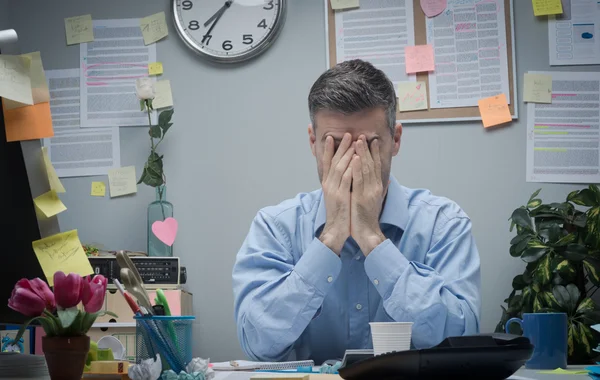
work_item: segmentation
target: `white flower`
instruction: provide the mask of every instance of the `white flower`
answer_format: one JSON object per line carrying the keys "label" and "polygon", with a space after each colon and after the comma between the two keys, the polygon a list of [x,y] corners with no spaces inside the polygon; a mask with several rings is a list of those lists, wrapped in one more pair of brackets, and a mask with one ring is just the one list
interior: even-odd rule
{"label": "white flower", "polygon": [[155,89],[154,84],[151,78],[146,77],[136,79],[136,92],[138,99],[142,100],[155,99]]}

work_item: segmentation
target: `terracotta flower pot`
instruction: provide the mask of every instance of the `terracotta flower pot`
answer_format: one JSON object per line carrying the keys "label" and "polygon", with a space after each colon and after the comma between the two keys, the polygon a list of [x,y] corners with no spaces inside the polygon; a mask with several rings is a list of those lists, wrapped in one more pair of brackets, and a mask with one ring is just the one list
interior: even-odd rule
{"label": "terracotta flower pot", "polygon": [[46,360],[51,380],[81,380],[85,363],[90,346],[90,339],[88,336],[66,337],[50,337],[44,336],[42,339],[42,347]]}

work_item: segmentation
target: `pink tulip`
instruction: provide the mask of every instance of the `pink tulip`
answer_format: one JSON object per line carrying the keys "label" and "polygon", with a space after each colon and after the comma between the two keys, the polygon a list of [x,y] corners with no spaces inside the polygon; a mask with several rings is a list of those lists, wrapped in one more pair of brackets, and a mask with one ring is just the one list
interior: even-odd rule
{"label": "pink tulip", "polygon": [[28,317],[40,316],[45,309],[52,310],[54,309],[54,298],[47,285],[41,279],[37,278],[33,280],[29,280],[24,278],[17,282],[12,292],[11,297],[7,305],[14,310]]}
{"label": "pink tulip", "polygon": [[71,308],[78,305],[81,301],[82,297],[82,292],[84,289],[83,278],[79,275],[71,272],[68,276],[61,271],[59,271],[54,274],[54,294],[57,306],[63,309]]}
{"label": "pink tulip", "polygon": [[108,281],[104,276],[100,275],[96,275],[92,278],[88,276],[84,281],[87,284],[84,286],[84,290],[82,299],[86,313],[95,313],[101,310],[104,303],[106,292],[107,285]]}

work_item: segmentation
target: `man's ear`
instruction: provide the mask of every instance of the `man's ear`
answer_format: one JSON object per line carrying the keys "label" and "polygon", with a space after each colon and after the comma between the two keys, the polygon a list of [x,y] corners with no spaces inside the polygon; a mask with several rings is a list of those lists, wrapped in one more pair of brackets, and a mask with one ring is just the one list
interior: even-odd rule
{"label": "man's ear", "polygon": [[313,124],[309,124],[308,128],[309,142],[312,154],[316,157],[316,137],[314,129],[312,125]]}
{"label": "man's ear", "polygon": [[394,144],[392,154],[392,156],[396,156],[398,154],[400,147],[402,132],[402,125],[398,122],[395,127],[395,129],[393,139]]}

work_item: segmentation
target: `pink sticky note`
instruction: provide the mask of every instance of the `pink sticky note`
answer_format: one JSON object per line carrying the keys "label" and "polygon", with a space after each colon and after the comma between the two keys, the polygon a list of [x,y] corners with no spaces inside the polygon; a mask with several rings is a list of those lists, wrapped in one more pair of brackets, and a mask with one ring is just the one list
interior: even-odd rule
{"label": "pink sticky note", "polygon": [[430,18],[438,15],[446,9],[447,5],[447,0],[420,0],[420,4],[422,9],[426,16]]}
{"label": "pink sticky note", "polygon": [[434,71],[434,56],[433,49],[432,45],[418,45],[416,46],[406,46],[405,51],[406,73],[411,74],[419,72],[425,72]]}
{"label": "pink sticky note", "polygon": [[168,246],[172,246],[175,240],[178,228],[178,222],[173,217],[169,217],[162,221],[157,221],[152,224],[152,231],[157,238]]}

